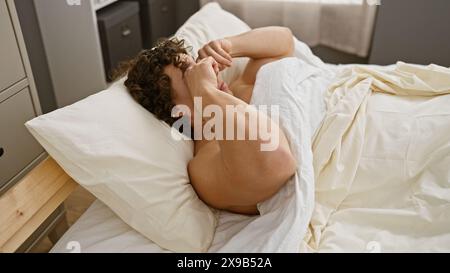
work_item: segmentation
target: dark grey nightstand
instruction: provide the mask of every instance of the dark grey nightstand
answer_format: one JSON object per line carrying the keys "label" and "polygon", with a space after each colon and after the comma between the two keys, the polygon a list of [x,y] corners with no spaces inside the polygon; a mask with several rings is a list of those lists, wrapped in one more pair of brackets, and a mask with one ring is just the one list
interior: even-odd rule
{"label": "dark grey nightstand", "polygon": [[144,46],[146,48],[151,48],[158,39],[162,37],[168,37],[174,34],[179,27],[193,14],[200,9],[199,0],[120,0],[123,1],[135,1],[139,2],[140,6],[141,27]]}

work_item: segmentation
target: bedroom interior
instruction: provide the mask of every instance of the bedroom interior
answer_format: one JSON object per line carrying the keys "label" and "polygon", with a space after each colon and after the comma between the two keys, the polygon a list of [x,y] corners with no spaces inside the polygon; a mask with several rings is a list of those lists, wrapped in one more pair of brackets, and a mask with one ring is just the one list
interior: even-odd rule
{"label": "bedroom interior", "polygon": [[[373,241],[385,252],[450,252],[450,246],[450,162],[450,107],[450,40],[450,18],[450,3],[445,0],[399,0],[393,1],[333,0],[245,0],[90,0],[68,1],[40,0],[0,0],[0,32],[2,36],[0,61],[0,142],[0,253],[123,252],[293,252],[368,252]],[[207,206],[198,198],[190,185],[186,167],[194,152],[190,139],[179,142],[163,140],[173,133],[167,125],[133,104],[133,100],[123,90],[123,79],[113,81],[111,76],[120,62],[131,59],[142,50],[151,48],[160,37],[183,37],[193,49],[194,56],[206,42],[267,26],[288,26],[295,38],[295,57],[314,69],[297,68],[306,74],[295,83],[287,81],[284,86],[299,84],[320,69],[325,76],[308,86],[329,91],[327,108],[350,115],[353,120],[336,120],[324,112],[322,121],[313,106],[302,105],[308,114],[294,111],[284,126],[311,140],[296,144],[299,151],[307,145],[311,153],[298,152],[299,157],[309,163],[302,167],[306,177],[299,175],[301,195],[287,201],[293,208],[287,215],[292,224],[285,232],[299,228],[298,235],[288,236],[269,224],[270,219],[221,213]],[[250,229],[259,221],[267,224],[266,232],[276,238],[263,244],[239,243],[252,241]],[[237,58],[233,68],[220,72],[226,82],[233,82],[244,69],[247,58]],[[349,89],[359,95],[347,96],[353,109],[351,114],[336,106]],[[289,123],[295,116],[316,126],[316,131]],[[261,208],[274,213],[274,205],[287,189]],[[273,66],[265,66],[258,75],[278,75]],[[296,64],[286,62],[283,73],[296,69]],[[340,134],[339,144],[326,142],[331,136]],[[361,88],[356,79],[366,78],[365,86]],[[305,91],[314,106],[315,96]],[[150,185],[142,185],[143,177],[148,177]],[[340,84],[330,79],[342,76]],[[127,128],[127,134],[119,135],[121,128]],[[164,200],[173,200],[170,205],[161,205]],[[365,128],[362,136],[356,128]],[[384,177],[378,169],[385,168]],[[189,214],[191,219],[179,219]],[[71,242],[80,242],[74,248]]]}

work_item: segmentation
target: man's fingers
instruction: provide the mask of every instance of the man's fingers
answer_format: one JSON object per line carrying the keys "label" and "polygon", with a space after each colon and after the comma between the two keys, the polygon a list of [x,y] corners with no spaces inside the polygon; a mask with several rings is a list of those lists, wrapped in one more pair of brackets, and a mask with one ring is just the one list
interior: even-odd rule
{"label": "man's fingers", "polygon": [[207,44],[198,51],[198,57],[195,62],[198,62],[206,58],[209,56],[214,58],[219,64],[219,71],[223,71],[226,67],[230,67],[232,64],[232,58],[217,42],[213,41],[208,44]]}
{"label": "man's fingers", "polygon": [[210,45],[212,49],[223,57],[228,61],[227,64],[229,66],[233,65],[232,64],[232,59],[231,55],[224,50],[217,42],[214,42],[210,44]]}
{"label": "man's fingers", "polygon": [[197,64],[197,65],[201,65],[204,64],[208,66],[208,67],[212,67],[216,75],[220,72],[220,69],[219,64],[213,57],[209,56],[205,58],[200,60]]}
{"label": "man's fingers", "polygon": [[209,57],[210,58],[209,60],[211,61],[213,69],[214,69],[216,75],[220,72],[219,63],[216,62],[213,58]]}
{"label": "man's fingers", "polygon": [[231,62],[219,54],[213,49],[210,47],[205,47],[205,51],[207,54],[208,55],[212,57],[219,63],[225,65],[229,65],[230,63]]}
{"label": "man's fingers", "polygon": [[198,55],[197,62],[200,60],[201,60],[207,57],[208,56],[203,48],[198,51]]}
{"label": "man's fingers", "polygon": [[201,59],[199,63],[206,63],[212,65],[213,62],[215,62],[214,58],[210,56],[208,56],[206,57],[202,59]]}

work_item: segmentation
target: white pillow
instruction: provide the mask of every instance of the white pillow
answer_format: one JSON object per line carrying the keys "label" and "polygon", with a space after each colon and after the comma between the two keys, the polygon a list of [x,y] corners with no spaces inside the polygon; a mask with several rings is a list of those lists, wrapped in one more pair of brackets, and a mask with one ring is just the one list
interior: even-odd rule
{"label": "white pillow", "polygon": [[[214,2],[213,3],[209,3],[202,7],[202,9],[187,20],[183,26],[176,32],[175,36],[181,38],[185,39],[187,45],[192,46],[192,56],[196,59],[198,55],[198,50],[206,43],[213,40],[239,34],[250,30],[251,28],[244,22],[234,15],[222,9],[218,3]],[[221,76],[226,83],[229,84],[237,78],[243,71],[248,61],[248,58],[234,58],[232,67],[221,72]]]}
{"label": "white pillow", "polygon": [[112,209],[121,219],[142,234],[162,247],[173,251],[188,252],[202,252],[208,249],[213,238],[216,224],[216,216],[197,196],[190,183],[186,167],[193,154],[193,142],[184,140],[176,141],[171,137],[171,130],[176,131],[157,119],[149,112],[135,102],[125,89],[122,79],[107,90],[91,96],[77,103],[36,118],[26,124],[29,130],[48,152],[72,178]]}
{"label": "white pillow", "polygon": [[[162,247],[172,251],[187,252],[202,252],[207,250],[212,242],[217,221],[214,212],[199,199],[189,182],[187,166],[193,155],[193,142],[189,140],[175,140],[170,133],[180,134],[165,123],[158,120],[150,113],[134,101],[128,93],[121,79],[106,90],[66,107],[36,118],[25,125],[48,152],[70,176],[108,206],[125,222],[142,234]],[[209,4],[193,15],[177,33],[188,41],[196,52],[203,43],[210,40],[247,31],[248,27],[236,17],[224,11],[216,4]]]}

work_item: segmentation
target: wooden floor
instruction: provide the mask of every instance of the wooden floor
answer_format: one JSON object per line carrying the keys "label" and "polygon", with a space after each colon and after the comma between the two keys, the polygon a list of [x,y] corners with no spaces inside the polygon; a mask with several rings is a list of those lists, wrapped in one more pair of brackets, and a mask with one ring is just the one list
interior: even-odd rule
{"label": "wooden floor", "polygon": [[[79,186],[68,198],[65,202],[66,215],[69,227],[73,225],[77,220],[87,209],[96,199],[93,195],[81,187]],[[49,252],[53,245],[49,238],[46,237],[30,252],[35,253],[44,253]]]}

